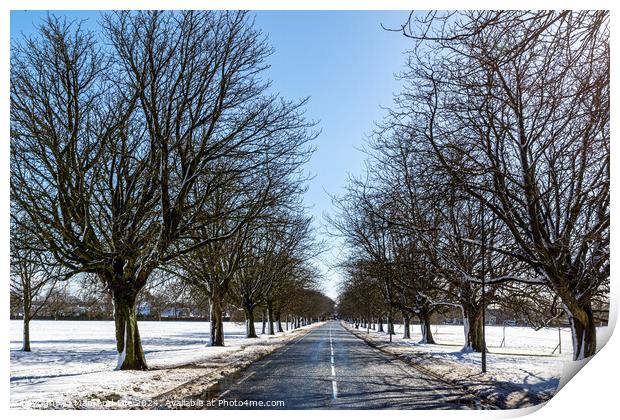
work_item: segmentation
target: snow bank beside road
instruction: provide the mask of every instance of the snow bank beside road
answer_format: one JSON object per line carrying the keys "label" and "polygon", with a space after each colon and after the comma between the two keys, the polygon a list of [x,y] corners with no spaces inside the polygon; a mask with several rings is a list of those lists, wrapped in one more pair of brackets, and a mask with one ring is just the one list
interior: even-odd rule
{"label": "snow bank beside road", "polygon": [[413,363],[425,370],[487,399],[502,408],[519,408],[544,402],[553,396],[558,386],[564,364],[572,359],[572,346],[569,329],[562,329],[562,354],[551,354],[559,340],[557,328],[535,331],[531,329],[518,327],[506,327],[506,347],[499,347],[503,337],[503,327],[487,326],[487,374],[481,374],[480,353],[462,352],[464,339],[462,326],[452,325],[433,326],[434,339],[440,344],[419,344],[420,336],[419,325],[412,326],[412,339],[402,339],[402,326],[395,325],[395,333],[390,344],[388,334],[372,331],[368,335],[365,328],[355,329],[345,323],[347,328],[382,350],[388,352]]}
{"label": "snow bank beside road", "polygon": [[[12,408],[113,408],[134,407],[189,381],[201,378],[198,386],[208,386],[224,375],[246,365],[279,347],[317,324],[272,336],[264,335],[257,339],[244,339],[245,329],[244,323],[225,323],[224,327],[226,347],[208,347],[210,326],[208,322],[156,321],[140,321],[139,326],[147,362],[151,370],[143,372],[113,370],[116,365],[116,355],[113,321],[31,321],[31,353],[21,352],[22,321],[11,321],[10,395]],[[260,332],[260,322],[256,326]]]}

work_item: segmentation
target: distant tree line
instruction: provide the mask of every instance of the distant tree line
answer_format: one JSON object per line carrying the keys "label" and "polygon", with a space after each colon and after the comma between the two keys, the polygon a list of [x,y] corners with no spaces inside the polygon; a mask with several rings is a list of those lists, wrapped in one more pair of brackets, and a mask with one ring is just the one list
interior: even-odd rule
{"label": "distant tree line", "polygon": [[[76,276],[70,280],[60,281],[45,289],[45,293],[38,293],[30,304],[31,311],[29,319],[60,320],[113,320],[114,313],[112,300],[108,293],[93,278]],[[192,290],[188,284],[180,279],[163,275],[160,280],[153,280],[141,291],[136,300],[136,315],[139,320],[177,320],[210,321],[211,302]],[[300,291],[297,299],[291,294],[286,311],[273,318],[275,323],[275,331],[280,332],[292,326],[306,324],[312,321],[325,318],[333,309],[333,302],[323,296],[321,292],[309,288]],[[222,305],[224,321],[239,322],[245,320],[244,310],[233,300],[229,299]],[[14,290],[11,294],[10,305],[10,319],[23,320],[25,312],[23,292]],[[258,315],[255,321],[263,323],[262,334],[268,334],[268,309],[265,302],[257,308]],[[33,314],[32,307],[37,307],[36,314]]]}

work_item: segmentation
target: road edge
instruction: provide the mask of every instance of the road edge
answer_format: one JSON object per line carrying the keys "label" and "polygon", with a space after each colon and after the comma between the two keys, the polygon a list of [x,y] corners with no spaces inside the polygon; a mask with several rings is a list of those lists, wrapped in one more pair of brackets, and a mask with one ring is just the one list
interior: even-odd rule
{"label": "road edge", "polygon": [[[216,367],[213,372],[218,374],[217,379],[210,378],[203,382],[204,377],[194,378],[156,396],[151,399],[157,401],[158,405],[148,408],[155,409],[167,408],[174,409],[198,409],[211,408],[207,405],[200,406],[171,405],[167,402],[174,401],[191,401],[213,399],[218,399],[218,394],[217,389],[222,382],[226,382],[239,375],[246,369],[294,341],[308,334],[316,328],[325,324],[327,321],[320,321],[309,325],[305,328],[291,331],[280,341],[274,344],[273,348],[257,354],[250,358],[240,361],[234,361],[224,365]],[[190,390],[193,388],[200,388],[202,392],[196,393]],[[252,346],[252,344],[248,344],[244,349]],[[243,350],[241,349],[232,353],[236,353]]]}

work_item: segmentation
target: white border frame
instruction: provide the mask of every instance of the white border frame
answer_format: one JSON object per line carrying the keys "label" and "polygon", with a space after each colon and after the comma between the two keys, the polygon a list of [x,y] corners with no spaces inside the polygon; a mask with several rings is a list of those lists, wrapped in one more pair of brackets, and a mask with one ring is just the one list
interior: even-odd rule
{"label": "white border frame", "polygon": [[[0,192],[4,198],[0,204],[0,230],[4,239],[0,246],[2,270],[7,280],[3,287],[9,288],[9,181],[10,172],[9,145],[9,92],[10,10],[101,10],[124,9],[226,9],[277,10],[382,10],[475,9],[549,9],[611,9],[611,46],[616,45],[616,16],[614,3],[597,0],[582,2],[572,0],[560,1],[505,0],[501,2],[488,0],[461,2],[441,0],[421,1],[386,0],[382,1],[304,0],[212,0],[208,1],[184,0],[171,1],[159,0],[138,0],[134,1],[106,0],[78,1],[4,0],[0,6],[3,12],[0,16],[0,49],[3,59],[1,91],[2,99],[0,125],[5,136],[0,147]],[[397,418],[456,418],[461,419],[484,418],[509,418],[534,413],[531,418],[607,418],[616,410],[617,388],[617,378],[620,373],[618,358],[620,354],[620,341],[613,334],[609,341],[591,361],[585,369],[577,374],[540,412],[539,407],[507,411],[467,412],[454,411],[446,412],[431,411],[415,412],[392,410],[381,415]],[[139,411],[130,413],[133,417],[165,418],[181,416],[185,418],[203,418],[207,416],[247,417],[251,415],[253,419],[288,418],[311,419],[317,415],[312,410],[302,411],[225,412],[211,411],[207,412],[185,411],[172,413],[159,411]],[[1,363],[5,376],[2,386],[4,414],[14,419],[30,418],[33,412],[13,410],[9,413],[9,345],[9,321],[7,316],[2,328],[0,342],[4,343]],[[41,411],[33,415],[46,418],[76,418],[86,415],[96,418],[122,417],[128,415],[128,411],[112,411],[83,413],[79,411]],[[613,263],[611,269],[611,295],[610,332],[614,329],[618,314],[619,294],[618,278],[619,268]],[[617,55],[612,51],[611,75],[612,79],[612,120],[611,133],[616,133],[617,120],[613,114],[616,102],[618,74]],[[358,411],[343,410],[320,413],[324,416],[350,419],[377,415],[371,411]],[[612,179],[617,179],[618,172],[612,139]],[[612,184],[611,207],[617,209],[618,197]],[[5,312],[9,307],[9,293],[2,293]],[[612,235],[611,248],[615,250],[616,236]],[[618,218],[612,213],[612,227]]]}

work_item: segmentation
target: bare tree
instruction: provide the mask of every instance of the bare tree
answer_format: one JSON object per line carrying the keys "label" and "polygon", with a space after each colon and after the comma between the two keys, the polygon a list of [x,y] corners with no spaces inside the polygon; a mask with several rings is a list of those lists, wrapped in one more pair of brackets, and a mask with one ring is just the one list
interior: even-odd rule
{"label": "bare tree", "polygon": [[[232,285],[232,291],[234,298],[243,309],[246,316],[246,334],[248,338],[256,337],[254,325],[254,309],[266,302],[274,286],[288,276],[299,261],[304,261],[310,237],[311,219],[295,213],[275,209],[274,213],[256,221],[245,244],[239,268],[234,275],[235,279]],[[271,308],[270,329],[273,333],[273,308]]]}
{"label": "bare tree", "polygon": [[21,308],[23,323],[23,340],[22,351],[31,352],[30,337],[30,321],[37,316],[45,306],[53,292],[58,281],[64,279],[61,272],[44,248],[41,247],[33,236],[28,234],[28,230],[12,224],[11,235],[11,279],[10,288],[11,298],[21,303]]}
{"label": "bare tree", "polygon": [[592,301],[604,297],[609,277],[609,13],[604,11],[492,12],[432,13],[424,17],[413,16],[401,29],[417,43],[409,64],[410,72],[405,76],[412,82],[393,115],[398,122],[421,134],[419,138],[434,152],[444,171],[458,188],[481,202],[508,230],[517,249],[499,246],[493,251],[507,253],[534,270],[536,282],[547,286],[560,298],[572,328],[575,360],[592,356],[596,350],[596,330]]}
{"label": "bare tree", "polygon": [[[96,36],[77,25],[51,17],[40,27],[39,36],[19,42],[12,47],[11,76],[11,104],[12,196],[36,226],[32,231],[62,265],[74,273],[82,272],[95,273],[113,298],[119,369],[147,369],[136,319],[135,299],[153,271],[178,257],[206,245],[232,237],[240,229],[241,222],[215,237],[199,237],[195,235],[221,216],[209,213],[209,197],[229,184],[240,173],[258,175],[281,148],[276,146],[283,140],[301,142],[312,137],[301,111],[305,101],[290,102],[266,93],[269,85],[260,75],[271,49],[244,12],[119,12],[103,16],[104,35],[109,47],[100,50]],[[268,179],[259,187],[255,199],[259,201],[268,188]]]}
{"label": "bare tree", "polygon": [[247,234],[247,228],[243,228],[229,239],[208,245],[178,258],[171,266],[176,275],[180,276],[184,281],[193,286],[201,296],[209,301],[210,315],[210,346],[224,346],[223,312],[224,302],[228,293],[233,276],[238,268],[240,257]]}

